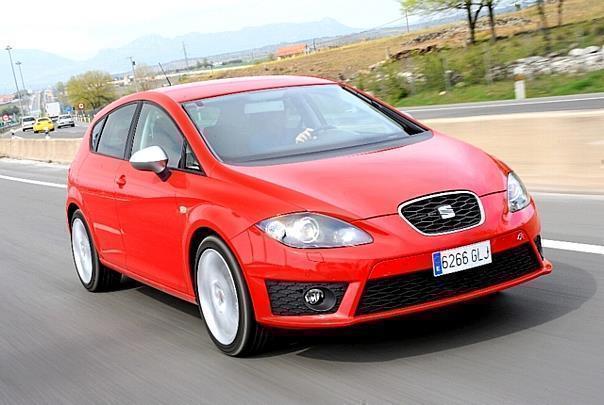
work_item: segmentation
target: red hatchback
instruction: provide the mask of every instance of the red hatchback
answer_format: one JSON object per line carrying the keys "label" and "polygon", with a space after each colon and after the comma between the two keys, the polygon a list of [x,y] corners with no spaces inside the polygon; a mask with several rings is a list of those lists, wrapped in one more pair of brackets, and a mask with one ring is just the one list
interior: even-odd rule
{"label": "red hatchback", "polygon": [[67,209],[75,266],[82,284],[90,291],[108,290],[118,283],[122,274],[198,305],[210,335],[219,349],[230,355],[245,355],[261,349],[271,328],[335,328],[425,310],[493,293],[550,272],[553,266],[543,258],[539,235],[540,225],[535,205],[518,177],[506,165],[472,146],[442,135],[389,106],[349,86],[318,78],[274,76],[211,81],[138,93],[116,101],[97,114],[69,171]]}

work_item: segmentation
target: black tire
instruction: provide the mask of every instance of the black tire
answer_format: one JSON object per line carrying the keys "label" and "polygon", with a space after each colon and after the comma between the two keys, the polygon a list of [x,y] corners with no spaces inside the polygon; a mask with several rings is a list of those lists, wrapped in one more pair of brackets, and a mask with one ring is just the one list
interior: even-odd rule
{"label": "black tire", "polygon": [[73,215],[70,222],[70,230],[72,230],[74,222],[77,219],[81,220],[87,233],[90,244],[92,260],[92,276],[90,282],[86,283],[80,276],[79,272],[77,270],[76,260],[72,244],[72,257],[74,261],[74,266],[76,266],[76,273],[83,286],[90,292],[97,292],[110,291],[119,286],[121,279],[121,274],[102,265],[99,260],[97,251],[90,233],[88,225],[83,215],[80,210],[76,210]]}
{"label": "black tire", "polygon": [[75,124],[71,124],[72,129],[74,126],[75,128]]}
{"label": "black tire", "polygon": [[[216,346],[224,353],[230,356],[237,357],[244,357],[259,353],[266,347],[270,337],[269,331],[256,322],[250,295],[246,283],[239,265],[236,259],[226,244],[219,238],[215,236],[208,236],[198,246],[194,265],[193,278],[194,289],[199,310],[209,335]],[[198,292],[197,280],[198,262],[203,252],[210,247],[217,251],[227,263],[235,285],[239,307],[239,321],[237,334],[233,342],[228,345],[224,345],[215,338],[204,317]]]}

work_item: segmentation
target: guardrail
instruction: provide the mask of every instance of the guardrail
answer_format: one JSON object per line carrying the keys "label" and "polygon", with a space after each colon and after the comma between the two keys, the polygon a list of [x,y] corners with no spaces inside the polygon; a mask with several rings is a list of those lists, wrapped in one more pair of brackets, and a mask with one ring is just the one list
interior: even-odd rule
{"label": "guardrail", "polygon": [[70,163],[73,159],[81,143],[81,139],[0,139],[0,156],[13,158],[62,163]]}

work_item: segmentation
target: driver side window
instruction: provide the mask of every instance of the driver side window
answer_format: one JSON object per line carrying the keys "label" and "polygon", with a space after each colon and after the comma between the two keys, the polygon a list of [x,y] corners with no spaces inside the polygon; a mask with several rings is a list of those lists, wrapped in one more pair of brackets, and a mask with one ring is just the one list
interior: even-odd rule
{"label": "driver side window", "polygon": [[145,103],[141,110],[133,141],[132,149],[132,153],[151,146],[159,146],[165,151],[168,158],[168,167],[177,169],[180,165],[184,140],[180,132],[170,117],[161,109],[151,104]]}

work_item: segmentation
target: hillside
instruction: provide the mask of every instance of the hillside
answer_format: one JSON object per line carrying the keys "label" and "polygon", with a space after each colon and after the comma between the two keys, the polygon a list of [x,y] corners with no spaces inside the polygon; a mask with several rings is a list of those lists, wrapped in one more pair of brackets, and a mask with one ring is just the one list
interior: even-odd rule
{"label": "hillside", "polygon": [[[216,70],[212,73],[183,77],[184,82],[250,75],[287,74],[315,75],[338,80],[351,81],[359,86],[359,79],[377,64],[387,64],[394,60],[400,63],[424,63],[423,59],[404,57],[408,53],[415,56],[431,49],[448,51],[450,55],[456,55],[454,49],[472,50],[466,46],[467,32],[465,23],[456,23],[393,37],[360,42],[350,45],[283,60],[270,61],[243,68]],[[603,43],[604,32],[591,32],[591,22],[604,16],[604,0],[566,0],[564,11],[564,32],[556,33],[556,28],[552,28],[553,41],[561,41],[566,46],[580,46],[587,37]],[[536,37],[539,26],[539,19],[535,6],[519,11],[497,16],[497,33],[505,49],[507,40],[512,41],[507,43],[506,57],[521,57],[538,54],[540,50],[538,44],[529,49],[525,47],[523,36]],[[489,34],[486,19],[479,20],[477,38],[479,43],[475,47],[482,47],[486,50]],[[548,4],[546,9],[549,25],[554,26],[557,21],[556,4]],[[499,48],[493,48],[491,58],[497,59]],[[406,69],[397,66],[399,72]],[[515,37],[521,39],[513,41]],[[389,100],[395,102],[399,100]]]}

